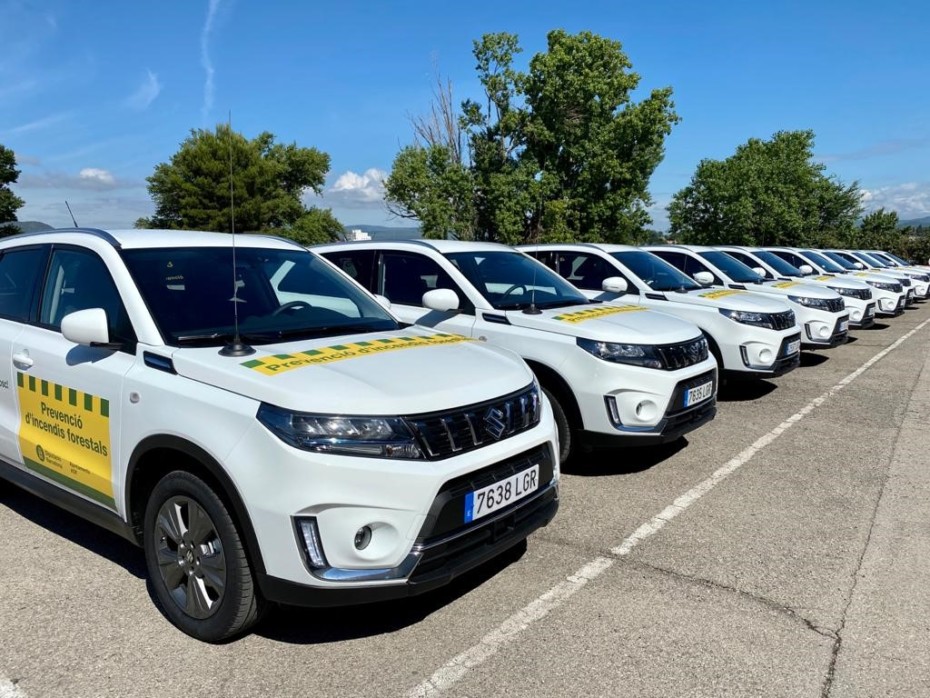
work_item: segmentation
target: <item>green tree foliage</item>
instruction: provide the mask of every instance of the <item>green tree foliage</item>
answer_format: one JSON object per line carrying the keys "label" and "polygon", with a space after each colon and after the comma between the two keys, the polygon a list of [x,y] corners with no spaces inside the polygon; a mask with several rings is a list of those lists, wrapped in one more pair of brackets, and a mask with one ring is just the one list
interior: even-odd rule
{"label": "green tree foliage", "polygon": [[277,144],[273,135],[264,131],[251,141],[224,125],[218,125],[215,131],[193,130],[168,163],[161,163],[147,180],[149,192],[157,208],[151,218],[138,220],[135,226],[174,229],[209,230],[230,232],[232,228],[231,210],[235,215],[235,230],[286,235],[292,232],[302,240],[322,241],[334,239],[343,230],[329,210],[306,208],[300,200],[306,188],[320,194],[329,166],[329,156],[314,148],[302,148],[294,144]]}
{"label": "green tree foliage", "polygon": [[701,244],[794,245],[834,245],[851,234],[861,210],[859,184],[845,185],[825,173],[823,165],[813,161],[813,131],[781,131],[768,140],[752,139],[737,148],[735,154],[722,161],[706,159],[700,162],[688,186],[676,193],[669,207],[670,236],[685,242]]}
{"label": "green tree foliage", "polygon": [[858,228],[853,231],[846,241],[846,247],[857,249],[874,249],[894,251],[899,244],[903,232],[898,228],[899,220],[896,212],[886,212],[883,207],[864,216]]}
{"label": "green tree foliage", "polygon": [[13,193],[9,185],[16,182],[20,173],[16,166],[15,154],[12,150],[0,145],[0,236],[5,236],[17,233],[19,230],[16,226],[4,224],[17,221],[16,211],[24,205],[24,201]]}
{"label": "green tree foliage", "polygon": [[[420,220],[427,236],[489,239],[509,243],[562,240],[627,241],[639,238],[650,221],[646,208],[652,203],[646,185],[664,154],[664,141],[678,117],[673,110],[670,87],[654,91],[638,104],[631,97],[640,80],[618,42],[585,31],[575,35],[558,30],[548,33],[548,50],[533,57],[525,74],[514,67],[515,58],[521,51],[515,34],[488,34],[473,43],[476,68],[484,94],[480,100],[464,100],[458,122],[468,144],[464,153],[455,147],[455,137],[423,139],[399,152],[386,185],[386,199],[391,209]],[[439,112],[448,115],[451,99]]]}

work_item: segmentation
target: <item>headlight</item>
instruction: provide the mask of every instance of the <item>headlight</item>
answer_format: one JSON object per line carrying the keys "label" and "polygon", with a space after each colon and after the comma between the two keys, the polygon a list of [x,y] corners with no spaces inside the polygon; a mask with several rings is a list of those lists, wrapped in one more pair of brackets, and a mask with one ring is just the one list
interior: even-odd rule
{"label": "headlight", "polygon": [[647,345],[627,344],[599,341],[581,338],[576,339],[578,346],[596,357],[607,361],[657,369],[665,368],[663,362],[655,346]]}
{"label": "headlight", "polygon": [[832,290],[843,296],[858,298],[864,300],[870,300],[872,296],[870,289],[859,289],[827,286]]}
{"label": "headlight", "polygon": [[770,329],[774,329],[774,325],[771,316],[771,314],[751,311],[745,311],[720,308],[719,311],[722,315],[738,323],[756,326]]}
{"label": "headlight", "polygon": [[902,292],[903,288],[899,283],[890,282],[874,281],[870,280],[866,282],[874,287],[879,289],[898,293]]}
{"label": "headlight", "polygon": [[830,304],[828,299],[815,298],[799,296],[788,296],[789,300],[803,306],[816,309],[826,310],[830,310]]}
{"label": "headlight", "polygon": [[405,421],[399,418],[308,414],[287,410],[263,403],[257,413],[258,420],[280,439],[293,447],[314,452],[397,459],[423,459],[424,455]]}

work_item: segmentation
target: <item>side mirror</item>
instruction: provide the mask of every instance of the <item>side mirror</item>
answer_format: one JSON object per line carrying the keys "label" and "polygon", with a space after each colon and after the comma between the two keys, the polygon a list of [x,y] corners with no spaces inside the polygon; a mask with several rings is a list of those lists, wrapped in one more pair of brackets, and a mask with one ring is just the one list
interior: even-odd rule
{"label": "side mirror", "polygon": [[860,262],[855,262],[854,265],[855,268],[861,270],[865,269],[865,265]]}
{"label": "side mirror", "polygon": [[76,344],[88,346],[94,345],[109,344],[109,334],[106,313],[102,308],[92,308],[70,313],[61,320],[61,332],[65,339]]}
{"label": "side mirror", "polygon": [[810,265],[806,264],[802,264],[799,268],[800,273],[801,272],[802,276],[806,276],[814,274],[814,269]]}
{"label": "side mirror", "polygon": [[608,277],[603,280],[602,285],[602,289],[604,292],[616,294],[625,294],[629,287],[627,281],[621,277]]}
{"label": "side mirror", "polygon": [[434,289],[423,294],[422,299],[422,304],[428,309],[441,312],[447,312],[459,309],[459,299],[456,293],[449,289]]}
{"label": "side mirror", "polygon": [[712,285],[714,280],[713,276],[710,272],[704,271],[696,272],[693,275],[694,280],[698,282],[702,286],[708,286]]}
{"label": "side mirror", "polygon": [[766,271],[763,267],[758,266],[752,268],[755,272],[761,276],[761,277],[765,278],[769,277]]}
{"label": "side mirror", "polygon": [[375,298],[380,305],[386,309],[390,309],[392,304],[390,300],[386,297],[380,294],[375,294]]}

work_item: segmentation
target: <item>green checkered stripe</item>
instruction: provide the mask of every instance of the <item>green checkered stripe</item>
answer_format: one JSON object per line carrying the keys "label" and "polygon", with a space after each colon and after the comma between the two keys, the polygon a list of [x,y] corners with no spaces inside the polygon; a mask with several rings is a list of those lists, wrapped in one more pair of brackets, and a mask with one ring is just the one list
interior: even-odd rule
{"label": "green checkered stripe", "polygon": [[34,376],[17,372],[17,383],[18,387],[43,396],[87,413],[98,414],[105,418],[109,418],[109,411],[110,407],[109,400],[46,380],[38,379]]}

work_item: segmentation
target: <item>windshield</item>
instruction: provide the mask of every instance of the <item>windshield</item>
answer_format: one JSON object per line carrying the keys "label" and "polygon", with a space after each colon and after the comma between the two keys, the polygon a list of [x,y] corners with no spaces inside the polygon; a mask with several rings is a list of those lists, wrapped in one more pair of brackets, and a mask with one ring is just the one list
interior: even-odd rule
{"label": "windshield", "polygon": [[757,250],[750,253],[774,269],[779,274],[785,276],[793,276],[797,277],[802,276],[802,272],[798,268],[771,252],[764,250]]}
{"label": "windshield", "polygon": [[855,252],[854,255],[868,266],[874,267],[885,268],[889,266],[885,261],[880,260],[874,256],[864,252]]}
{"label": "windshield", "polygon": [[803,250],[799,253],[809,261],[818,266],[826,273],[840,274],[844,272],[844,268],[821,253],[810,250]]}
{"label": "windshield", "polygon": [[896,261],[902,265],[907,266],[911,264],[899,256],[893,253],[888,252],[884,252],[885,255]]}
{"label": "windshield", "polygon": [[734,282],[739,283],[762,283],[765,279],[749,267],[723,252],[714,250],[700,252],[699,255],[715,266]]}
{"label": "windshield", "polygon": [[654,291],[682,291],[698,289],[702,287],[669,263],[655,255],[644,251],[623,251],[610,254],[626,267]]}
{"label": "windshield", "polygon": [[235,310],[242,340],[253,345],[306,337],[333,336],[340,334],[397,329],[398,323],[375,300],[343,277],[315,254],[300,249],[236,248],[235,285],[233,290],[233,256],[231,247],[179,248],[125,250],[123,257],[159,329],[168,344],[192,346],[221,346],[235,334]]}
{"label": "windshield", "polygon": [[568,282],[540,262],[516,251],[484,251],[450,253],[445,255],[462,273],[495,309],[504,310],[524,309],[534,304],[539,308],[550,308],[589,303],[587,299]]}
{"label": "windshield", "polygon": [[845,270],[856,271],[857,269],[853,263],[838,253],[829,251],[825,251],[824,254]]}

